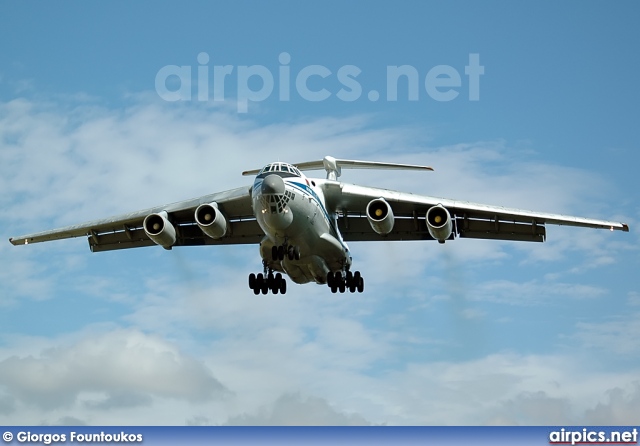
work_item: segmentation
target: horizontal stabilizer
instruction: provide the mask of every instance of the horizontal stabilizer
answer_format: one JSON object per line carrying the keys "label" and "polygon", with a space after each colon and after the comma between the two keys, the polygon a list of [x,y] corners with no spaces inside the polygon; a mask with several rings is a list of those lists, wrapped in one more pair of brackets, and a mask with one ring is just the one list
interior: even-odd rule
{"label": "horizontal stabilizer", "polygon": [[[341,176],[341,172],[342,168],[351,169],[380,169],[403,170],[410,170],[433,171],[433,167],[416,165],[380,162],[352,160],[339,159],[329,156],[325,156],[323,160],[298,163],[292,164],[302,171],[325,169],[327,173],[327,179],[334,180]],[[259,170],[244,171],[242,175],[256,174]]]}

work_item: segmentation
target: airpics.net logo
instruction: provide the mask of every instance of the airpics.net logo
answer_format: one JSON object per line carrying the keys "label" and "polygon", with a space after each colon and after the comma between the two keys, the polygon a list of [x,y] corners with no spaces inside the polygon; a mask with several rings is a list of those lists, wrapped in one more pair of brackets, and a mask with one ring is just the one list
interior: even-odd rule
{"label": "airpics.net logo", "polygon": [[[232,99],[225,97],[225,91],[232,91],[234,85],[238,113],[248,113],[250,103],[262,102],[276,95],[278,100],[284,102],[290,101],[294,95],[303,100],[311,102],[321,102],[333,97],[345,102],[357,101],[363,97],[364,88],[359,79],[363,71],[356,65],[345,65],[331,69],[322,65],[308,65],[298,69],[292,70],[290,53],[280,52],[278,59],[279,65],[275,71],[263,65],[210,65],[210,55],[202,51],[197,57],[197,66],[166,65],[157,72],[155,79],[155,89],[160,98],[170,102],[195,100],[201,102],[213,101],[220,102]],[[431,101],[448,102],[459,98],[464,84],[468,87],[468,101],[480,101],[480,78],[485,72],[478,53],[469,53],[463,76],[460,70],[450,65],[435,65],[423,74],[413,65],[386,65],[386,91],[382,94],[376,89],[369,89],[366,93],[366,100],[373,102],[383,100],[394,102],[399,100],[418,101],[426,95]]]}

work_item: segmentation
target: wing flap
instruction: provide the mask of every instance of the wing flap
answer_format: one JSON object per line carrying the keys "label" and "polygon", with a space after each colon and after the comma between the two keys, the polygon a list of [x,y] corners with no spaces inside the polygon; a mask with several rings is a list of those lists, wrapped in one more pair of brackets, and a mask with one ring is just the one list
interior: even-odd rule
{"label": "wing flap", "polygon": [[526,222],[512,222],[501,220],[497,216],[492,219],[485,219],[471,218],[465,216],[455,219],[456,231],[459,237],[464,238],[519,241],[544,242],[546,237],[546,231],[545,226],[534,221]]}
{"label": "wing flap", "polygon": [[[177,232],[177,239],[174,246],[194,246],[240,244],[259,244],[264,235],[255,219],[230,221],[230,234],[220,239],[213,239],[205,235],[196,224],[184,224],[176,226]],[[88,240],[91,252],[100,252],[140,247],[157,246],[154,242],[149,239],[142,228],[129,229],[125,230],[88,235]]]}

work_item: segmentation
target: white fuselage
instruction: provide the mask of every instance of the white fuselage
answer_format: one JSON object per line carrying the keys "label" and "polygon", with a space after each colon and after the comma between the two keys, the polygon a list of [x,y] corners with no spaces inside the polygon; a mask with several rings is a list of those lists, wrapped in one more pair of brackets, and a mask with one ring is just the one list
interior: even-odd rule
{"label": "white fuselage", "polygon": [[[323,180],[311,180],[302,175],[293,175],[280,171],[262,172],[257,176],[252,189],[252,207],[258,223],[266,235],[260,245],[260,253],[268,268],[286,273],[295,283],[304,283],[308,282],[325,283],[329,271],[342,271],[350,266],[351,260],[348,248],[337,230],[336,215],[328,213],[321,186]],[[284,260],[274,259],[272,254],[273,246],[296,246],[301,254],[299,260],[290,259],[286,255]]]}

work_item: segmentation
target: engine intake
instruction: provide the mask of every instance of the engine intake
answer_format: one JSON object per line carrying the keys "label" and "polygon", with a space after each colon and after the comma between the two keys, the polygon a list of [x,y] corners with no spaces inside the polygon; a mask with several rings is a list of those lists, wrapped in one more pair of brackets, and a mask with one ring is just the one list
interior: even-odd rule
{"label": "engine intake", "polygon": [[435,239],[442,243],[450,237],[453,230],[453,226],[450,214],[441,204],[431,207],[426,214],[426,221],[429,234]]}
{"label": "engine intake", "polygon": [[225,236],[227,232],[227,221],[223,214],[219,211],[217,203],[214,202],[209,204],[203,204],[198,207],[195,212],[195,221],[202,231],[208,236],[214,239],[219,239]]}
{"label": "engine intake", "polygon": [[171,248],[176,243],[176,228],[168,221],[168,215],[166,211],[161,211],[163,212],[148,215],[143,222],[143,228],[148,237],[157,244],[167,249]]}
{"label": "engine intake", "polygon": [[382,198],[372,200],[367,206],[366,211],[367,218],[373,230],[380,235],[387,235],[392,231],[394,224],[394,216],[390,205]]}

